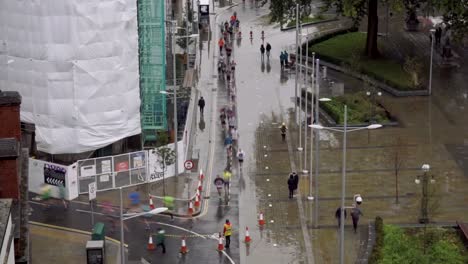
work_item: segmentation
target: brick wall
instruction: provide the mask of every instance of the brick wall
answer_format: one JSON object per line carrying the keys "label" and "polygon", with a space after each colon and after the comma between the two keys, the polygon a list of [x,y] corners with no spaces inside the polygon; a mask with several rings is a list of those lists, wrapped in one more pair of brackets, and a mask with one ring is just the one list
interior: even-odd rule
{"label": "brick wall", "polygon": [[[5,91],[5,92],[0,91],[0,138],[14,138],[21,143],[20,107],[21,103],[21,98],[18,92]],[[12,198],[19,199],[19,158],[16,156],[3,155],[0,159],[0,198]]]}
{"label": "brick wall", "polygon": [[13,137],[19,141],[21,140],[20,114],[20,109],[19,105],[13,105],[1,106],[0,104],[0,138],[9,138]]}
{"label": "brick wall", "polygon": [[19,160],[16,158],[12,159],[0,159],[0,198],[10,198],[19,199],[19,177],[18,173],[19,165]]}

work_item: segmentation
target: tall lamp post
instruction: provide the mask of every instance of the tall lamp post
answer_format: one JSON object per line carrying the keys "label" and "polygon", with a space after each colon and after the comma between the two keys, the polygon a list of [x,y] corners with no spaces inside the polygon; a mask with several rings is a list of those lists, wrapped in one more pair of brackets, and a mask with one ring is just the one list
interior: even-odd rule
{"label": "tall lamp post", "polygon": [[[187,37],[188,36],[175,36],[177,26],[176,28],[174,25],[172,32],[172,41],[173,63],[173,80],[174,90],[173,94],[174,108],[173,112],[174,118],[173,116],[174,124],[173,122],[174,128],[174,151],[176,156],[175,161],[175,176],[179,175],[178,174],[178,128],[177,107],[177,94],[176,73],[176,63],[175,44],[175,40],[181,38],[189,38],[196,37],[199,35],[197,34],[192,34]],[[172,24],[175,25],[175,23]]]}
{"label": "tall lamp post", "polygon": [[415,181],[416,185],[421,183],[421,179],[419,178],[422,178],[422,188],[421,207],[421,211],[419,221],[419,223],[424,224],[425,224],[429,223],[428,208],[428,183],[435,183],[435,179],[434,179],[433,175],[429,175],[428,173],[430,170],[430,165],[428,164],[423,164],[422,167],[423,175],[416,178]]}
{"label": "tall lamp post", "polygon": [[146,215],[155,215],[163,212],[168,210],[168,208],[164,207],[156,208],[148,212],[136,213],[131,213],[123,214],[123,204],[122,191],[122,187],[119,187],[120,199],[120,216],[119,214],[120,222],[120,251],[121,263],[124,264],[126,263],[125,258],[124,235],[124,231],[123,222],[130,219],[141,216]]}
{"label": "tall lamp post", "polygon": [[430,28],[431,40],[431,45],[430,62],[430,68],[429,77],[428,94],[431,95],[432,93],[432,77],[433,59],[434,42],[434,38],[435,38],[434,34],[436,30],[433,27],[431,30]]}
{"label": "tall lamp post", "polygon": [[377,129],[383,126],[379,124],[372,124],[368,126],[364,127],[348,127],[347,122],[347,107],[345,104],[344,109],[344,127],[324,127],[318,124],[314,124],[310,125],[311,128],[321,130],[323,129],[331,131],[339,132],[343,133],[342,168],[342,178],[341,201],[341,216],[342,221],[340,221],[340,264],[344,264],[344,213],[345,203],[346,181],[346,151],[347,137],[347,133],[367,129]]}

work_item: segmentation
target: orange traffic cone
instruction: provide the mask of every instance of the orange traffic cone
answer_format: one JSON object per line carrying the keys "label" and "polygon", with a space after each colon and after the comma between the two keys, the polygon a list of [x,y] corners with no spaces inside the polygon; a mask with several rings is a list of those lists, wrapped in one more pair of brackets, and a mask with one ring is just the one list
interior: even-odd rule
{"label": "orange traffic cone", "polygon": [[188,253],[188,249],[186,245],[185,237],[183,237],[181,243],[181,247],[180,252],[181,254],[185,254]]}
{"label": "orange traffic cone", "polygon": [[250,243],[251,241],[251,240],[248,227],[246,227],[245,239],[245,243]]}
{"label": "orange traffic cone", "polygon": [[147,248],[149,250],[155,250],[155,244],[153,243],[152,234],[151,236],[150,234],[148,243]]}
{"label": "orange traffic cone", "polygon": [[223,239],[221,233],[219,233],[218,246],[217,250],[219,251],[223,251],[224,249]]}
{"label": "orange traffic cone", "polygon": [[259,217],[259,218],[258,222],[260,226],[263,226],[265,223],[264,216],[262,212],[260,212]]}
{"label": "orange traffic cone", "polygon": [[198,189],[201,193],[202,190],[202,187],[201,180],[199,180],[198,183]]}
{"label": "orange traffic cone", "polygon": [[202,170],[200,170],[199,178],[202,182],[204,179],[204,175]]}
{"label": "orange traffic cone", "polygon": [[199,207],[200,206],[200,202],[199,197],[197,194],[195,197],[195,207]]}
{"label": "orange traffic cone", "polygon": [[193,213],[193,205],[192,201],[189,201],[188,215],[189,213],[190,217]]}
{"label": "orange traffic cone", "polygon": [[149,204],[149,205],[151,209],[155,209],[155,207],[152,200],[152,198],[150,195]]}

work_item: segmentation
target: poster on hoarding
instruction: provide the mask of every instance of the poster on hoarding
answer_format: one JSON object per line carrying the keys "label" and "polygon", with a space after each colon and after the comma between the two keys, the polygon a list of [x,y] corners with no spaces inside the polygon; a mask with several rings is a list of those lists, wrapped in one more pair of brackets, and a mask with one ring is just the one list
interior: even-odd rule
{"label": "poster on hoarding", "polygon": [[51,185],[58,186],[64,186],[65,188],[65,178],[67,170],[63,167],[57,165],[49,164],[45,163],[43,168],[44,176],[44,183]]}

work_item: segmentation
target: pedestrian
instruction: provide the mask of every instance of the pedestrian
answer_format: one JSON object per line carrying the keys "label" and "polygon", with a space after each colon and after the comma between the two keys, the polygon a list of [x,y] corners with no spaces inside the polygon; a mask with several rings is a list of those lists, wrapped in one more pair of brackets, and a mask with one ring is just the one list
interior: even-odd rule
{"label": "pedestrian", "polygon": [[231,128],[230,132],[232,140],[233,145],[234,144],[237,143],[239,136],[239,134],[236,128],[234,127],[232,128]]}
{"label": "pedestrian", "polygon": [[168,208],[168,212],[170,215],[172,222],[174,219],[173,215],[174,207],[174,197],[170,196],[164,196],[163,199],[164,206]]}
{"label": "pedestrian", "polygon": [[285,66],[289,65],[289,55],[285,49],[284,54],[284,58]]}
{"label": "pedestrian", "polygon": [[281,51],[280,56],[280,61],[281,69],[284,69],[284,55],[283,51]]}
{"label": "pedestrian", "polygon": [[228,61],[229,61],[231,55],[232,49],[230,45],[231,44],[228,44],[225,46],[226,54]]}
{"label": "pedestrian", "polygon": [[299,177],[297,173],[295,172],[291,173],[293,174],[294,184],[295,182],[294,190],[297,190],[298,188],[299,181]]}
{"label": "pedestrian", "polygon": [[205,101],[203,97],[202,95],[198,102],[198,105],[200,110],[200,114],[203,115],[204,113]]}
{"label": "pedestrian", "polygon": [[242,165],[243,162],[245,157],[245,153],[240,147],[237,153],[237,157],[240,165]]}
{"label": "pedestrian", "polygon": [[68,208],[68,203],[66,199],[65,200],[66,193],[66,189],[63,183],[59,185],[59,195],[62,202],[64,206],[64,209],[67,210]]}
{"label": "pedestrian", "polygon": [[230,219],[226,219],[224,226],[223,233],[226,241],[225,246],[225,248],[229,248],[230,244],[230,240],[232,233],[232,226],[229,220]]}
{"label": "pedestrian", "polygon": [[361,210],[359,208],[355,207],[351,209],[351,214],[353,225],[354,232],[355,234],[357,230],[357,226],[359,221],[360,216],[363,216],[363,214]]}
{"label": "pedestrian", "polygon": [[161,252],[164,254],[166,253],[165,240],[165,231],[163,229],[159,228],[157,229],[156,242],[156,249],[160,246],[161,246],[163,251]]}
{"label": "pedestrian", "polygon": [[218,193],[220,197],[221,200],[221,190],[223,187],[225,182],[224,182],[223,178],[221,178],[219,174],[215,177],[214,183],[217,189]]}
{"label": "pedestrian", "polygon": [[294,192],[295,184],[294,178],[292,174],[291,173],[287,182],[289,191],[289,198],[292,199],[293,197]]}
{"label": "pedestrian", "polygon": [[117,218],[114,214],[115,211],[111,202],[107,201],[103,201],[101,204],[103,211],[103,212],[107,219],[110,223],[111,227],[109,231],[111,232],[109,233],[114,233],[116,229],[117,223]]}
{"label": "pedestrian", "polygon": [[[338,223],[338,228],[342,227],[341,226],[341,207],[337,208],[337,209],[335,213],[335,218],[337,219]],[[347,218],[347,214],[346,209],[343,209],[344,213],[344,217],[345,219]]]}
{"label": "pedestrian", "polygon": [[221,54],[222,50],[222,49],[224,45],[224,41],[223,38],[220,38],[218,42],[219,47],[220,51]]}
{"label": "pedestrian", "polygon": [[439,25],[436,29],[435,33],[436,45],[439,46],[440,46],[441,38],[442,34],[442,30],[440,26]]}
{"label": "pedestrian", "polygon": [[230,186],[230,182],[232,175],[232,173],[227,169],[225,169],[223,173],[223,178],[224,182],[225,192],[228,193],[229,191]]}
{"label": "pedestrian", "polygon": [[267,60],[268,59],[269,59],[271,48],[272,48],[270,44],[267,42],[266,47]]}
{"label": "pedestrian", "polygon": [[263,44],[261,44],[260,48],[261,56],[261,60],[265,60],[264,59],[265,48]]}

